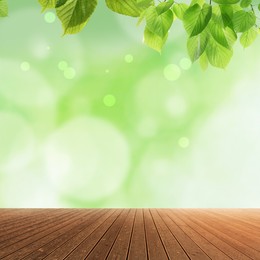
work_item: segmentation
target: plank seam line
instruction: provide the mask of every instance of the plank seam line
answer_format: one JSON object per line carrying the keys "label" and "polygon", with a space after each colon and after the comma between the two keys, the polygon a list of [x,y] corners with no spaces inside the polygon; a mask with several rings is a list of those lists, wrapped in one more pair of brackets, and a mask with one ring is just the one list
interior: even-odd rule
{"label": "plank seam line", "polygon": [[[229,256],[223,251],[215,245],[205,237],[201,234],[195,229],[193,228],[188,224],[187,223],[187,222],[183,220],[184,223],[191,229],[201,237],[207,241],[214,247],[218,250],[225,254],[228,258],[233,259]],[[178,214],[177,212],[177,218],[181,219],[180,218]],[[225,242],[221,240],[223,243],[228,244],[226,243]],[[211,234],[212,235],[217,238],[215,235]],[[183,232],[184,232],[184,231],[182,228]],[[190,238],[192,239],[191,236]],[[195,242],[194,239],[193,241]]]}
{"label": "plank seam line", "polygon": [[[77,249],[90,235],[94,233],[96,229],[100,227],[104,222],[106,220],[113,215],[113,211],[111,214],[107,209],[104,214],[99,217],[99,219],[104,217],[105,215],[106,217],[104,221],[95,228],[90,234],[85,237],[84,238],[78,245],[73,248],[72,249],[63,259],[65,259]],[[80,231],[77,235],[85,231],[87,228],[83,229],[85,230]],[[60,249],[62,247],[59,247],[55,249],[56,250],[51,253],[55,252],[55,251]],[[69,242],[68,241],[73,239],[76,235],[72,237],[72,238],[65,242]],[[89,225],[91,225],[97,220],[95,220]],[[44,258],[45,260],[49,255]],[[107,214],[109,216],[106,216]]]}
{"label": "plank seam line", "polygon": [[135,208],[135,212],[132,226],[130,238],[128,245],[128,249],[126,257],[126,259],[129,259],[130,249],[131,244],[133,235],[134,225],[136,217],[137,211]]}
{"label": "plank seam line", "polygon": [[106,230],[98,241],[95,245],[85,257],[84,259],[88,259],[87,258],[95,249],[98,245],[99,243],[102,239],[108,232],[112,227],[113,225],[123,213],[124,211],[123,209],[121,212],[112,223]]}
{"label": "plank seam line", "polygon": [[150,214],[155,227],[158,235],[159,237],[165,252],[168,259],[170,260],[170,258],[165,246],[162,239],[157,227],[157,225],[155,223],[154,218],[151,212],[151,209],[149,209],[149,212]]}
{"label": "plank seam line", "polygon": [[[44,224],[42,223],[46,222],[46,219],[42,221],[37,222],[34,224],[29,224],[29,226],[25,226],[24,227],[24,223],[26,225],[30,219],[35,217],[36,216],[33,216],[26,218],[26,221],[21,223],[22,224],[17,227],[19,229],[17,230],[18,229],[12,230],[12,229],[8,231],[11,231],[6,234],[0,237],[3,237],[11,234],[16,232],[20,230],[22,230],[26,227],[26,228],[30,228],[30,227],[40,224]],[[51,220],[56,217],[60,217],[62,215],[57,214],[57,215],[53,217],[53,216],[48,218],[48,220]],[[18,235],[14,235],[13,237],[3,240],[0,242],[4,242],[11,239],[12,238],[16,237]],[[31,231],[28,231],[21,234],[21,235],[29,232]],[[15,220],[20,222],[20,220],[19,219]],[[39,217],[42,215],[37,215],[37,217]],[[68,213],[68,215],[71,215],[71,213]]]}
{"label": "plank seam line", "polygon": [[[59,229],[55,229],[54,231],[52,230],[51,232],[44,236],[39,238],[39,239],[34,240],[34,241],[29,243],[24,246],[23,246],[16,250],[12,252],[7,254],[8,255],[6,255],[2,257],[6,257],[12,254],[13,254],[18,251],[24,248],[37,241],[49,235],[50,234],[51,234],[57,230]],[[12,244],[8,245],[9,246],[13,245],[19,242],[24,240],[25,239],[29,238],[31,236],[29,236],[16,242]],[[43,229],[40,233],[44,232],[49,229],[47,228],[45,229]],[[71,221],[74,217],[71,217],[70,219],[65,222]],[[37,232],[36,235],[38,234]]]}
{"label": "plank seam line", "polygon": [[123,227],[127,219],[127,218],[130,214],[131,210],[129,210],[126,217],[125,218],[125,219],[122,224],[122,225],[117,233],[116,237],[110,248],[108,253],[107,254],[105,259],[107,259],[109,255],[109,254],[111,251],[119,235],[119,234]]}
{"label": "plank seam line", "polygon": [[[227,225],[232,228],[228,230],[232,231],[232,229],[240,229],[240,227],[236,227],[238,226],[236,225],[241,226],[241,224],[237,223],[236,221],[232,221],[230,225],[229,221],[227,224],[227,220],[222,218],[220,217],[222,216],[215,216],[220,214],[215,214],[212,212],[206,212],[205,214],[210,216],[214,216],[215,221],[220,221],[221,219],[221,222],[225,225]],[[250,235],[250,229],[253,229],[254,232],[256,230],[252,228],[249,228],[249,231],[244,229],[246,228],[243,225],[242,226],[243,230],[242,232],[248,235]],[[256,250],[258,251],[257,248]]]}
{"label": "plank seam line", "polygon": [[[81,246],[81,244],[82,244],[87,240],[89,236],[93,234],[108,218],[112,217],[115,213],[115,211],[113,212],[99,225],[86,237],[74,248],[73,249],[68,255],[66,255],[64,259],[68,258],[71,254],[77,250],[77,248]],[[96,246],[95,244],[94,248]],[[91,250],[92,252],[92,249]]]}
{"label": "plank seam line", "polygon": [[167,213],[166,213],[169,217],[182,231],[196,244],[209,258],[209,259],[213,259],[198,245],[183,229],[178,225],[177,224]]}
{"label": "plank seam line", "polygon": [[143,223],[144,229],[145,244],[146,246],[146,251],[147,259],[149,260],[148,244],[146,232],[146,228],[145,221],[146,223],[144,216],[144,210],[143,208],[141,212],[142,212]]}
{"label": "plank seam line", "polygon": [[[10,225],[12,227],[11,225],[18,222],[17,221],[18,219],[19,223],[19,224],[27,221],[32,217],[38,217],[42,215],[42,213],[40,212],[36,212],[38,213],[34,213],[36,214],[32,216],[25,216],[21,217],[17,216],[12,219],[5,219],[5,222],[2,222],[2,225]],[[1,218],[6,218],[6,216],[3,217],[2,215]],[[7,215],[7,218],[10,218],[10,216],[8,217]],[[0,230],[1,231],[2,231],[1,227]]]}
{"label": "plank seam line", "polygon": [[[63,233],[57,236],[43,245],[38,248],[37,250],[41,249],[40,248],[45,246],[49,244],[56,239],[62,236],[68,232],[69,232],[78,226],[74,226],[76,227],[73,227],[69,229]],[[82,216],[82,214],[80,214],[80,218],[85,217],[92,217],[96,215],[98,213],[94,211],[89,211],[91,212],[88,212]],[[63,241],[61,245],[55,248],[51,251],[45,256],[44,256],[43,260],[44,259],[53,252],[59,248],[65,243],[71,239],[71,238],[66,239],[68,240]],[[33,252],[32,252],[24,257],[24,258],[29,256],[35,252],[34,250]],[[62,227],[64,228],[68,226],[67,224],[66,226]]]}
{"label": "plank seam line", "polygon": [[[28,226],[25,227],[28,228],[36,226],[34,225],[39,225],[40,223],[40,226],[45,227],[44,222],[46,222],[46,218],[45,220],[39,222],[35,224],[32,224]],[[55,219],[59,219],[63,216],[59,215],[56,215],[58,216],[50,217],[48,220],[49,224],[53,222],[51,220]],[[26,234],[35,230],[36,230],[36,228],[32,228],[32,230],[29,230],[23,233],[19,234],[19,236]],[[23,227],[19,228],[20,229],[13,231],[15,232],[11,232],[7,234],[5,235],[8,235],[14,233],[20,230],[23,230]],[[3,241],[0,242],[5,242],[18,236],[16,235],[15,235],[10,238],[6,239]],[[8,246],[9,246],[16,243],[29,237],[31,236],[27,236],[27,237],[17,241],[11,244],[8,244]],[[71,213],[66,214],[70,216],[74,214]],[[0,248],[1,250],[3,247]],[[28,220],[29,222],[29,219]]]}
{"label": "plank seam line", "polygon": [[[103,221],[103,222],[99,224],[95,229],[94,227],[94,230],[85,237],[84,238],[81,242],[77,244],[78,245],[74,247],[63,259],[65,259],[69,257],[72,253],[76,251],[79,246],[81,246],[81,244],[85,242],[88,237],[92,235],[101,225],[115,213],[115,211],[111,211],[113,212],[111,213],[110,214],[108,210],[104,215],[101,216],[101,218],[105,216],[106,216],[104,220]],[[92,225],[94,223],[93,221]],[[109,215],[107,216],[105,215]],[[81,231],[80,233],[82,233]]]}
{"label": "plank seam line", "polygon": [[[249,257],[251,260],[252,258],[246,255],[238,249],[233,247],[233,246],[228,243],[224,241],[220,238],[214,234],[209,231],[199,224],[195,222],[190,218],[187,216],[185,217],[188,219],[196,225],[198,225],[200,228],[209,233],[216,238],[221,241],[225,244],[232,248],[236,251],[237,251],[246,257]],[[189,227],[202,236],[210,243],[212,244],[206,237],[199,233],[186,222],[184,221]],[[227,254],[224,251],[219,248],[217,248],[221,251],[225,254]]]}
{"label": "plank seam line", "polygon": [[257,228],[259,230],[260,230],[260,226],[257,224],[255,223],[257,222],[253,222],[243,219],[245,218],[241,218],[231,215],[230,214],[230,213],[217,212],[217,210],[215,214],[221,216],[225,216],[226,218],[226,216],[231,219],[235,219],[233,220],[237,221],[241,223],[241,225],[243,225],[242,223],[246,224],[248,227],[251,226],[250,229],[254,229],[253,230]]}
{"label": "plank seam line", "polygon": [[[242,254],[243,254],[253,260],[254,260],[253,258],[243,252],[239,249],[236,248],[231,245],[228,241],[226,242],[221,238],[218,238],[222,241],[226,243],[230,246],[241,253]],[[229,235],[226,234],[221,231],[216,229],[213,227],[211,227],[211,228],[224,235],[229,237],[239,243],[242,244],[241,242],[234,238],[229,236]],[[201,227],[202,227],[200,223],[199,225],[200,221],[196,220],[195,220],[195,225],[196,223]],[[187,216],[192,222],[194,222],[191,218]],[[209,226],[209,224],[206,224],[206,226]]]}
{"label": "plank seam line", "polygon": [[190,256],[188,254],[185,249],[182,245],[177,238],[170,229],[165,221],[161,216],[161,215],[158,210],[157,208],[156,210],[157,212],[160,217],[164,223],[167,228],[175,239],[176,239],[177,242],[183,250],[189,259],[191,260]]}
{"label": "plank seam line", "polygon": [[[260,251],[247,244],[245,244],[241,241],[239,241],[239,240],[235,238],[230,236],[229,234],[225,233],[220,230],[217,230],[217,231],[225,235],[226,236],[227,236],[234,240],[240,244],[242,244],[246,247],[254,251],[258,251],[258,252]],[[241,250],[237,249],[239,251],[243,254],[244,254],[254,260],[254,258],[252,258],[245,253],[240,251]],[[229,232],[236,233],[231,231],[233,230],[229,230]],[[214,227],[211,227],[215,230],[216,230]],[[206,225],[208,225],[207,223]]]}

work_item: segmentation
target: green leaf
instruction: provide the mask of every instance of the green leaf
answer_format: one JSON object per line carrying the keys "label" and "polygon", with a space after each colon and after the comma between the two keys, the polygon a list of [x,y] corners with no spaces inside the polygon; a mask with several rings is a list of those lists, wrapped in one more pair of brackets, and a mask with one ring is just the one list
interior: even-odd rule
{"label": "green leaf", "polygon": [[173,11],[176,16],[181,20],[183,20],[184,13],[185,13],[189,6],[186,4],[174,4],[172,8]]}
{"label": "green leaf", "polygon": [[239,2],[241,0],[213,0],[213,2],[220,4],[235,4]]}
{"label": "green leaf", "polygon": [[251,28],[256,22],[256,17],[253,12],[247,12],[243,10],[241,10],[236,12],[235,11],[233,18],[233,22],[234,30],[237,32],[244,32]]}
{"label": "green leaf", "polygon": [[204,30],[211,18],[212,12],[212,6],[207,4],[204,4],[202,8],[201,8],[199,4],[192,5],[194,6],[189,7],[185,13],[183,18],[184,26],[189,35],[190,36],[194,36],[200,33]]}
{"label": "green leaf", "polygon": [[136,0],[136,4],[137,2],[138,6],[142,6],[146,7],[152,4],[154,2],[150,0]]}
{"label": "green leaf", "polygon": [[64,0],[61,2],[57,2],[56,9],[57,15],[61,21],[64,29],[64,34],[73,34],[78,32],[82,30],[88,21],[95,9],[97,4],[97,0]]}
{"label": "green leaf", "polygon": [[231,28],[227,27],[226,27],[224,31],[224,33],[230,47],[234,47],[233,46],[237,39],[237,35]]}
{"label": "green leaf", "polygon": [[[238,4],[233,4],[235,5],[228,5],[233,9],[233,13],[235,13],[235,12],[243,10],[243,8],[240,8],[242,7]],[[221,6],[221,5],[220,4],[220,6]]]}
{"label": "green leaf", "polygon": [[173,4],[173,0],[168,0],[170,1],[163,2],[159,4],[156,6],[156,10],[159,15],[169,10]]}
{"label": "green leaf", "polygon": [[208,63],[209,63],[206,53],[204,52],[200,57],[199,62],[202,69],[205,70],[208,68]]}
{"label": "green leaf", "polygon": [[200,4],[198,5],[203,6],[205,4],[205,0],[192,0],[190,4],[190,6],[197,4]]}
{"label": "green leaf", "polygon": [[224,68],[227,66],[231,59],[233,54],[233,51],[221,45],[217,42],[211,37],[210,36],[209,41],[206,50],[207,57],[211,65],[220,68]]}
{"label": "green leaf", "polygon": [[144,33],[144,43],[151,48],[159,52],[160,53],[162,48],[166,41],[168,37],[168,32],[163,38],[153,33],[146,27]]}
{"label": "green leaf", "polygon": [[173,14],[171,10],[168,10],[162,13],[158,14],[157,9],[157,7],[152,6],[147,10],[146,15],[147,30],[148,28],[149,30],[149,31],[163,38],[168,32],[173,22]]}
{"label": "green leaf", "polygon": [[206,48],[208,43],[209,35],[207,31],[206,30],[202,32],[202,33],[195,36],[190,37],[187,42],[187,45],[188,53],[192,62],[196,61],[202,55]]}
{"label": "green leaf", "polygon": [[44,10],[50,8],[55,8],[57,0],[38,0],[38,1],[41,5],[43,9]]}
{"label": "green leaf", "polygon": [[56,0],[56,3],[55,8],[61,7],[62,5],[66,4],[67,0]]}
{"label": "green leaf", "polygon": [[209,24],[209,27],[211,34],[215,40],[216,41],[223,46],[227,48],[229,48],[229,44],[226,38],[226,36],[224,32],[225,29],[219,24],[212,20]]}
{"label": "green leaf", "polygon": [[255,40],[258,34],[258,31],[256,27],[254,26],[247,31],[243,33],[242,34],[240,38],[240,42],[243,47],[246,48],[250,46]]}
{"label": "green leaf", "polygon": [[4,17],[8,16],[8,9],[7,0],[0,0],[0,17]]}
{"label": "green leaf", "polygon": [[249,5],[250,7],[250,5],[252,2],[252,0],[241,0],[240,5],[242,8],[247,8]]}
{"label": "green leaf", "polygon": [[229,27],[225,27],[222,19],[219,19],[219,16],[218,16],[214,13],[211,20],[209,24],[209,28],[212,36],[218,43],[227,48],[231,48],[235,42],[237,38],[237,36],[235,32]]}
{"label": "green leaf", "polygon": [[148,9],[145,9],[140,15],[137,22],[137,26],[139,26],[145,18],[146,14],[146,13]]}
{"label": "green leaf", "polygon": [[117,13],[129,16],[135,17],[139,17],[142,12],[147,8],[152,5],[153,5],[153,1],[138,1],[137,3],[137,0],[106,0],[106,4],[108,8]]}
{"label": "green leaf", "polygon": [[219,23],[222,27],[228,27],[233,28],[233,22],[232,22],[234,10],[232,6],[230,5],[217,5],[213,7],[214,18],[218,24]]}

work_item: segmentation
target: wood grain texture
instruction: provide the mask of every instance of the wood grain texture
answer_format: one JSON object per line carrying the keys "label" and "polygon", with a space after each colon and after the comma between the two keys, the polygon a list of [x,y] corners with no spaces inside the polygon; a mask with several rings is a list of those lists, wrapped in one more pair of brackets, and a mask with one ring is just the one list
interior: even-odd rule
{"label": "wood grain texture", "polygon": [[260,260],[260,209],[149,209],[144,209],[0,209],[0,259],[9,260],[38,260],[42,259],[53,260],[59,260],[68,259],[72,260],[95,259],[121,260],[126,259],[147,260],[145,259],[158,260],[170,259],[183,260],[193,259],[201,260],[205,259],[224,260],[232,259],[239,260]]}

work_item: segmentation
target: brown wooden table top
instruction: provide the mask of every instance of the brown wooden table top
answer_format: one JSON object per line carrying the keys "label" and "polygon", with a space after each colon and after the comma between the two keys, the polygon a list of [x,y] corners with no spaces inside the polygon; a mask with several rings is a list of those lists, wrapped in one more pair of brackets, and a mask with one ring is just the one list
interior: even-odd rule
{"label": "brown wooden table top", "polygon": [[233,259],[237,260],[246,259],[260,260],[260,209],[0,209],[0,259],[18,260],[22,259],[31,260],[42,259],[53,260],[68,259],[72,260],[91,259],[135,259],[140,260],[151,259],[155,260],[174,259],[195,259],[199,260],[210,259]]}

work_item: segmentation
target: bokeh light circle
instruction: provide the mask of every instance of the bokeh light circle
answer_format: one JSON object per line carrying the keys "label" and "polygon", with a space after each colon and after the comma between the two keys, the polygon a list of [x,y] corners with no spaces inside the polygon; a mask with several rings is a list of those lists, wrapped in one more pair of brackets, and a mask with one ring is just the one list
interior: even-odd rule
{"label": "bokeh light circle", "polygon": [[2,207],[15,208],[19,207],[26,208],[51,208],[64,207],[58,199],[58,195],[52,187],[50,183],[42,171],[43,170],[38,168],[41,164],[40,162],[36,161],[33,166],[26,167],[7,172],[5,176],[0,183],[1,197],[0,206]]}
{"label": "bokeh light circle", "polygon": [[124,59],[125,59],[125,62],[128,63],[132,63],[134,59],[133,56],[134,55],[128,54],[127,54]]}
{"label": "bokeh light circle", "polygon": [[25,120],[21,117],[13,113],[9,112],[0,112],[0,139],[1,143],[0,148],[0,170],[4,171],[9,170],[19,169],[24,166],[32,159],[35,145],[34,135],[30,127]]}
{"label": "bokeh light circle", "polygon": [[190,144],[190,140],[186,137],[181,137],[178,141],[179,146],[182,148],[187,148]]}
{"label": "bokeh light circle", "polygon": [[60,61],[58,65],[58,68],[63,71],[67,69],[68,67],[68,63],[65,61]]}
{"label": "bokeh light circle", "polygon": [[[15,105],[20,106],[24,108],[33,107],[34,109],[44,107],[52,107],[55,100],[55,96],[53,90],[50,85],[43,76],[34,68],[30,68],[30,64],[24,61],[21,66],[17,61],[6,60],[2,60],[0,63],[1,68],[0,87],[0,93],[1,97]],[[26,73],[23,71],[26,70]],[[12,74],[9,72],[12,71]]]}
{"label": "bokeh light circle", "polygon": [[166,66],[164,70],[164,75],[166,79],[170,81],[174,81],[178,80],[181,74],[181,70],[180,69],[177,65],[173,64],[170,64]]}
{"label": "bokeh light circle", "polygon": [[182,69],[185,70],[189,70],[191,68],[192,64],[191,60],[187,58],[183,58],[180,60],[180,64],[179,64]]}
{"label": "bokeh light circle", "polygon": [[116,101],[116,99],[114,95],[108,94],[110,95],[106,95],[103,99],[104,105],[108,107],[113,107],[115,105]]}
{"label": "bokeh light circle", "polygon": [[176,95],[174,95],[167,97],[165,105],[166,110],[170,116],[174,117],[178,117],[185,116],[185,114],[187,111],[188,104],[187,100],[185,100],[184,96],[178,95],[174,94]]}
{"label": "bokeh light circle", "polygon": [[76,75],[76,72],[74,68],[70,67],[69,67],[65,69],[64,72],[64,77],[67,79],[74,79]]}
{"label": "bokeh light circle", "polygon": [[21,70],[24,71],[29,71],[30,69],[30,63],[26,62],[22,62],[20,68],[21,66]]}
{"label": "bokeh light circle", "polygon": [[99,199],[109,195],[116,191],[122,184],[127,174],[129,159],[128,143],[119,131],[111,124],[101,119],[83,116],[73,119],[67,123],[50,136],[45,145],[44,154],[46,164],[46,168],[50,179],[54,186],[60,194],[65,196],[70,199],[75,199],[83,202]]}
{"label": "bokeh light circle", "polygon": [[56,19],[56,17],[55,13],[51,12],[47,12],[44,16],[44,20],[48,23],[54,23]]}

